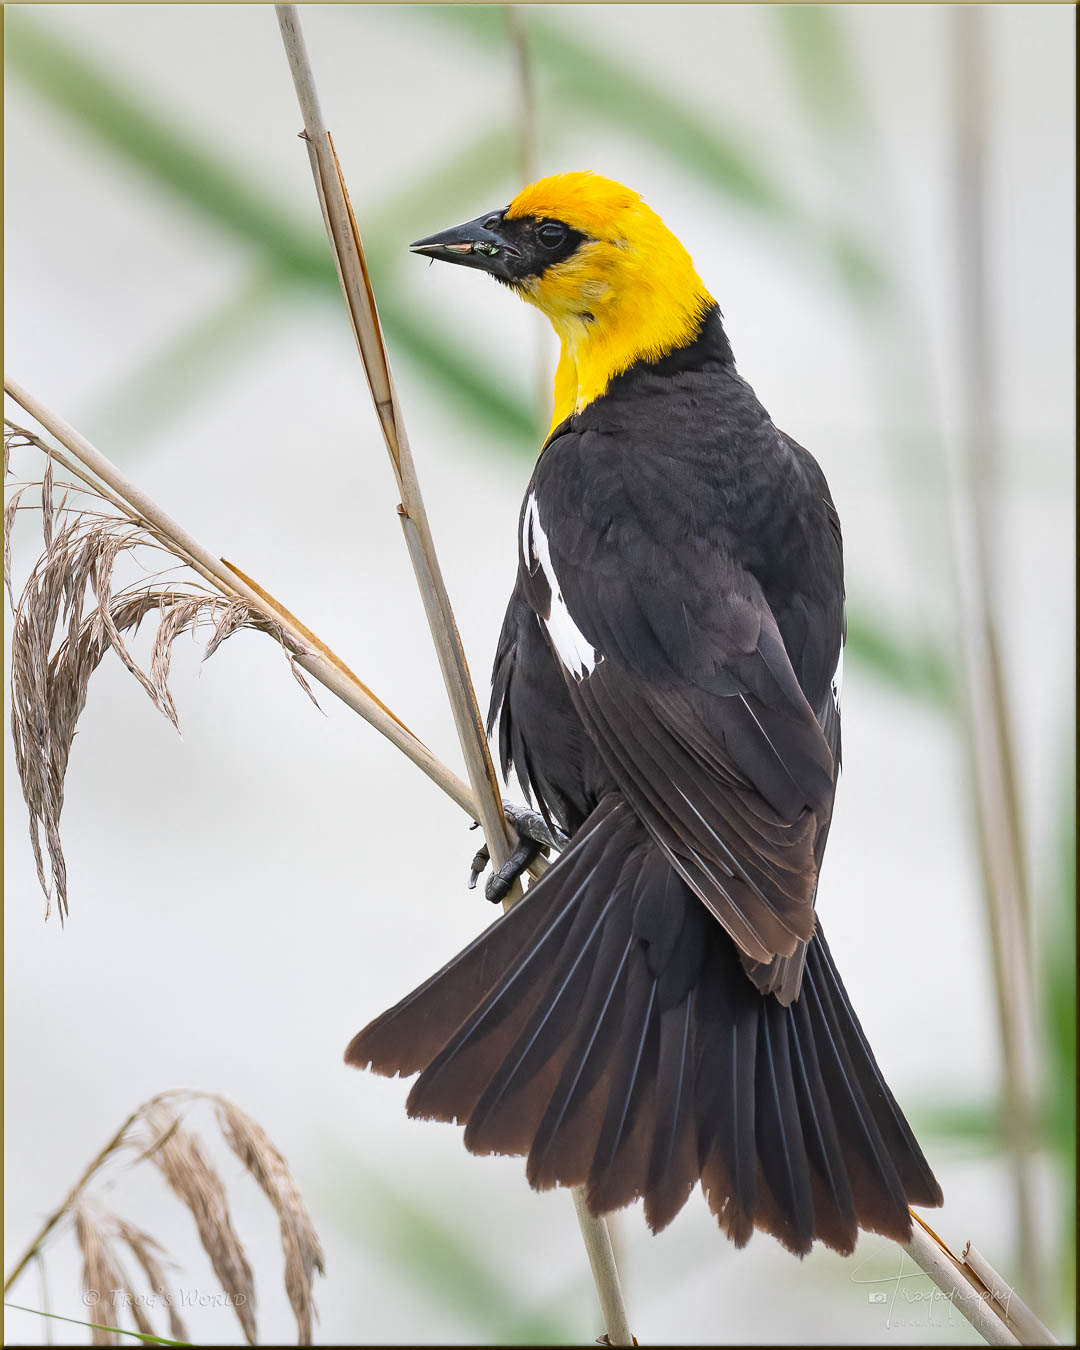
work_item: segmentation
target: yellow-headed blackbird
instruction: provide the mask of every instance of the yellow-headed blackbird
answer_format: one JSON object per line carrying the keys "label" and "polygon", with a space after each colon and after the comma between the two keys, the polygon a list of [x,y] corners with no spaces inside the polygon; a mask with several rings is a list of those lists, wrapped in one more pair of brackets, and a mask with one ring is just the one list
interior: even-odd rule
{"label": "yellow-headed blackbird", "polygon": [[840,980],[814,908],[840,764],[840,692],[845,622],[841,529],[826,481],[813,456],[775,426],[736,367],[719,311],[683,247],[634,191],[590,173],[568,173],[535,182],[504,208],[413,244],[414,252],[488,272],[547,315],[561,340],[552,425],[520,514],[518,573],[495,658],[489,731],[497,725],[502,761],[569,844],[523,900],[423,985],[355,1036],[346,1059],[384,1074],[421,1074],[408,1097],[409,1115],[463,1123],[470,1151],[524,1155],[533,1186],[584,1185],[590,1210],[603,1214],[643,1196],[647,1221],[657,1231],[673,1219],[698,1181],[723,1230],[740,1246],[758,1226],[801,1254],[817,1239],[847,1254],[861,1226],[903,1241],[912,1231],[908,1204],[940,1205],[941,1191],[881,1073]]}

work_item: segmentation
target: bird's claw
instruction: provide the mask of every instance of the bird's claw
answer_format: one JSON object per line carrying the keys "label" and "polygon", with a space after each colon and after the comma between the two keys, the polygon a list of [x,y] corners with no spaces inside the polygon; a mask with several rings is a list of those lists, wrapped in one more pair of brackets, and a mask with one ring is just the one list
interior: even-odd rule
{"label": "bird's claw", "polygon": [[[485,886],[485,897],[492,903],[502,903],[514,884],[542,850],[554,849],[559,852],[568,841],[561,831],[551,829],[540,813],[503,801],[504,816],[517,835],[518,843],[506,862],[492,873]],[[471,864],[468,888],[474,890],[478,879],[490,862],[489,848],[484,844],[476,853]]]}
{"label": "bird's claw", "polygon": [[[485,896],[491,903],[500,904],[509,893],[513,885],[541,851],[541,845],[535,841],[527,838],[520,841],[505,863],[488,878],[485,888]],[[475,889],[478,878],[490,863],[490,855],[486,843],[477,852],[472,860],[468,885],[469,889]]]}
{"label": "bird's claw", "polygon": [[504,901],[515,883],[540,852],[541,845],[534,840],[526,839],[521,841],[504,864],[498,869],[493,871],[485,886],[485,898],[495,905]]}
{"label": "bird's claw", "polygon": [[472,860],[468,885],[469,890],[475,889],[478,878],[487,867],[490,861],[490,855],[486,842],[479,849]]}

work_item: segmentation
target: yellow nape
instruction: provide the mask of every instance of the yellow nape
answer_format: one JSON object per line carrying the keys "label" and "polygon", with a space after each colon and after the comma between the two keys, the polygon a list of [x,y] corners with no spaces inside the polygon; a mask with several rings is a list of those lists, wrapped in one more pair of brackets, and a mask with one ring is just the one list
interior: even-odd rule
{"label": "yellow nape", "polygon": [[571,256],[518,286],[520,295],[547,315],[562,343],[555,380],[553,427],[603,394],[611,379],[639,360],[652,361],[694,340],[704,314],[714,304],[685,248],[634,190],[590,172],[570,172],[539,180],[522,191],[509,206],[507,218],[534,217],[561,221],[586,237]]}

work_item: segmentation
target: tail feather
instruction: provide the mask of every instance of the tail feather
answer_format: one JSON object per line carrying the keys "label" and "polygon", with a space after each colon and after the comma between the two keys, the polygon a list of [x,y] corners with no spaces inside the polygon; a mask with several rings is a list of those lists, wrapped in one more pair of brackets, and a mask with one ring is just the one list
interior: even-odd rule
{"label": "tail feather", "polygon": [[546,973],[546,986],[506,1057],[498,1065],[471,1112],[465,1138],[466,1146],[475,1153],[527,1153],[572,1049],[575,1028],[579,1023],[582,999],[586,996],[598,949],[611,914],[620,897],[619,877],[624,868],[625,821],[621,830],[617,825],[603,842],[596,838],[575,867],[573,890],[575,912]]}
{"label": "tail feather", "polygon": [[537,939],[543,941],[550,937],[550,918],[541,907],[517,906],[499,923],[491,926],[439,971],[353,1038],[346,1051],[346,1062],[388,1076],[408,1076],[426,1067],[446,1044],[448,1027],[458,1027],[490,990],[492,981],[499,972],[509,972]]}
{"label": "tail feather", "polygon": [[819,1234],[828,1245],[846,1254],[855,1248],[858,1224],[841,1143],[821,1071],[813,1036],[807,999],[800,999],[792,1006],[790,1031],[794,1074],[804,1138],[811,1166],[815,1218]]}
{"label": "tail feather", "polygon": [[644,1196],[646,1222],[655,1233],[667,1226],[686,1202],[699,1178],[696,1121],[694,1106],[695,1002],[696,990],[692,989],[679,1006],[665,1010],[660,1016],[659,1064],[656,1093],[658,1105],[652,1151]]}
{"label": "tail feather", "polygon": [[889,1155],[893,1160],[910,1204],[937,1207],[944,1203],[941,1189],[920,1149],[912,1131],[886,1083],[843,986],[823,934],[820,934],[818,958],[824,981],[830,991],[834,1008],[866,1098],[872,1105],[874,1117],[882,1134]]}
{"label": "tail feather", "polygon": [[646,1185],[652,1130],[659,1033],[655,1012],[656,988],[640,950],[631,954],[624,1014],[619,1040],[613,1055],[611,1077],[606,1110],[586,1186],[586,1200],[594,1214],[624,1207],[643,1193]]}
{"label": "tail feather", "polygon": [[[564,885],[531,940],[503,973],[491,969],[492,986],[420,1075],[406,1102],[410,1116],[448,1121],[467,1122],[476,1103],[490,1081],[494,1068],[502,1064],[551,980],[550,964],[582,919],[583,901],[587,900],[589,884],[605,861],[602,842],[591,832],[571,858]],[[597,890],[602,896],[606,876],[602,869]],[[497,929],[513,917],[514,910],[492,928]],[[370,1053],[362,1042],[359,1053]]]}
{"label": "tail feather", "polygon": [[892,1236],[899,1233],[904,1241],[910,1234],[908,1202],[895,1164],[885,1145],[878,1124],[864,1094],[818,962],[809,958],[801,997],[807,1001],[820,1062],[835,1121],[842,1137],[844,1159],[852,1189],[860,1226]]}
{"label": "tail feather", "polygon": [[874,1059],[819,929],[809,944],[801,992],[788,1006],[759,991],[743,967],[734,943],[644,831],[624,800],[605,798],[567,850],[524,900],[433,977],[353,1039],[346,1060],[384,1074],[421,1072],[408,1098],[409,1114],[463,1123],[469,1150],[527,1155],[527,1177],[533,1186],[585,1185],[588,1207],[600,1214],[644,1196],[646,1220],[657,1231],[674,1219],[698,1181],[720,1226],[740,1246],[760,1227],[801,1255],[818,1239],[846,1254],[853,1249],[859,1226],[903,1240],[911,1234],[908,1204],[940,1205],[940,1190]]}
{"label": "tail feather", "polygon": [[735,1245],[744,1246],[753,1233],[756,1196],[754,1075],[760,999],[738,998],[727,953],[717,945],[702,983],[702,1018],[701,1039],[706,1050],[701,1059],[698,1078],[699,1108],[699,1153],[702,1185],[712,1210]]}
{"label": "tail feather", "polygon": [[764,1004],[759,1020],[756,1065],[756,1146],[763,1184],[759,1189],[759,1209],[764,1215],[758,1222],[793,1251],[809,1252],[814,1236],[814,1214],[809,1162],[795,1093],[788,1036],[788,1018],[778,1003]]}
{"label": "tail feather", "polygon": [[544,1190],[557,1184],[580,1185],[586,1181],[601,1131],[610,1085],[609,1068],[622,1026],[628,967],[635,940],[631,930],[629,906],[617,908],[603,935],[588,993],[581,1009],[581,1030],[536,1133],[528,1156],[527,1175],[531,1185]]}
{"label": "tail feather", "polygon": [[[614,894],[595,912],[583,905],[578,917],[588,916],[590,923],[572,926],[556,962],[554,979],[548,986],[510,1052],[490,1080],[472,1112],[466,1132],[465,1144],[472,1152],[527,1152],[562,1071],[562,1066],[571,1048],[570,1037],[580,1011],[580,1001],[586,990],[595,946],[614,903]],[[538,1098],[534,1085],[541,1076],[545,1079],[555,1076],[546,1094]],[[523,1106],[526,1096],[531,1106]]]}

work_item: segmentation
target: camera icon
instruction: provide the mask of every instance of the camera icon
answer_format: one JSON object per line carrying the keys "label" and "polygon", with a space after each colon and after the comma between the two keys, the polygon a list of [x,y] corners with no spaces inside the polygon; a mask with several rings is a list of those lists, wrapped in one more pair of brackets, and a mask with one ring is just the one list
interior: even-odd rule
{"label": "camera icon", "polygon": [[883,1291],[872,1291],[868,1293],[868,1303],[873,1304],[885,1304],[887,1301],[887,1294]]}

